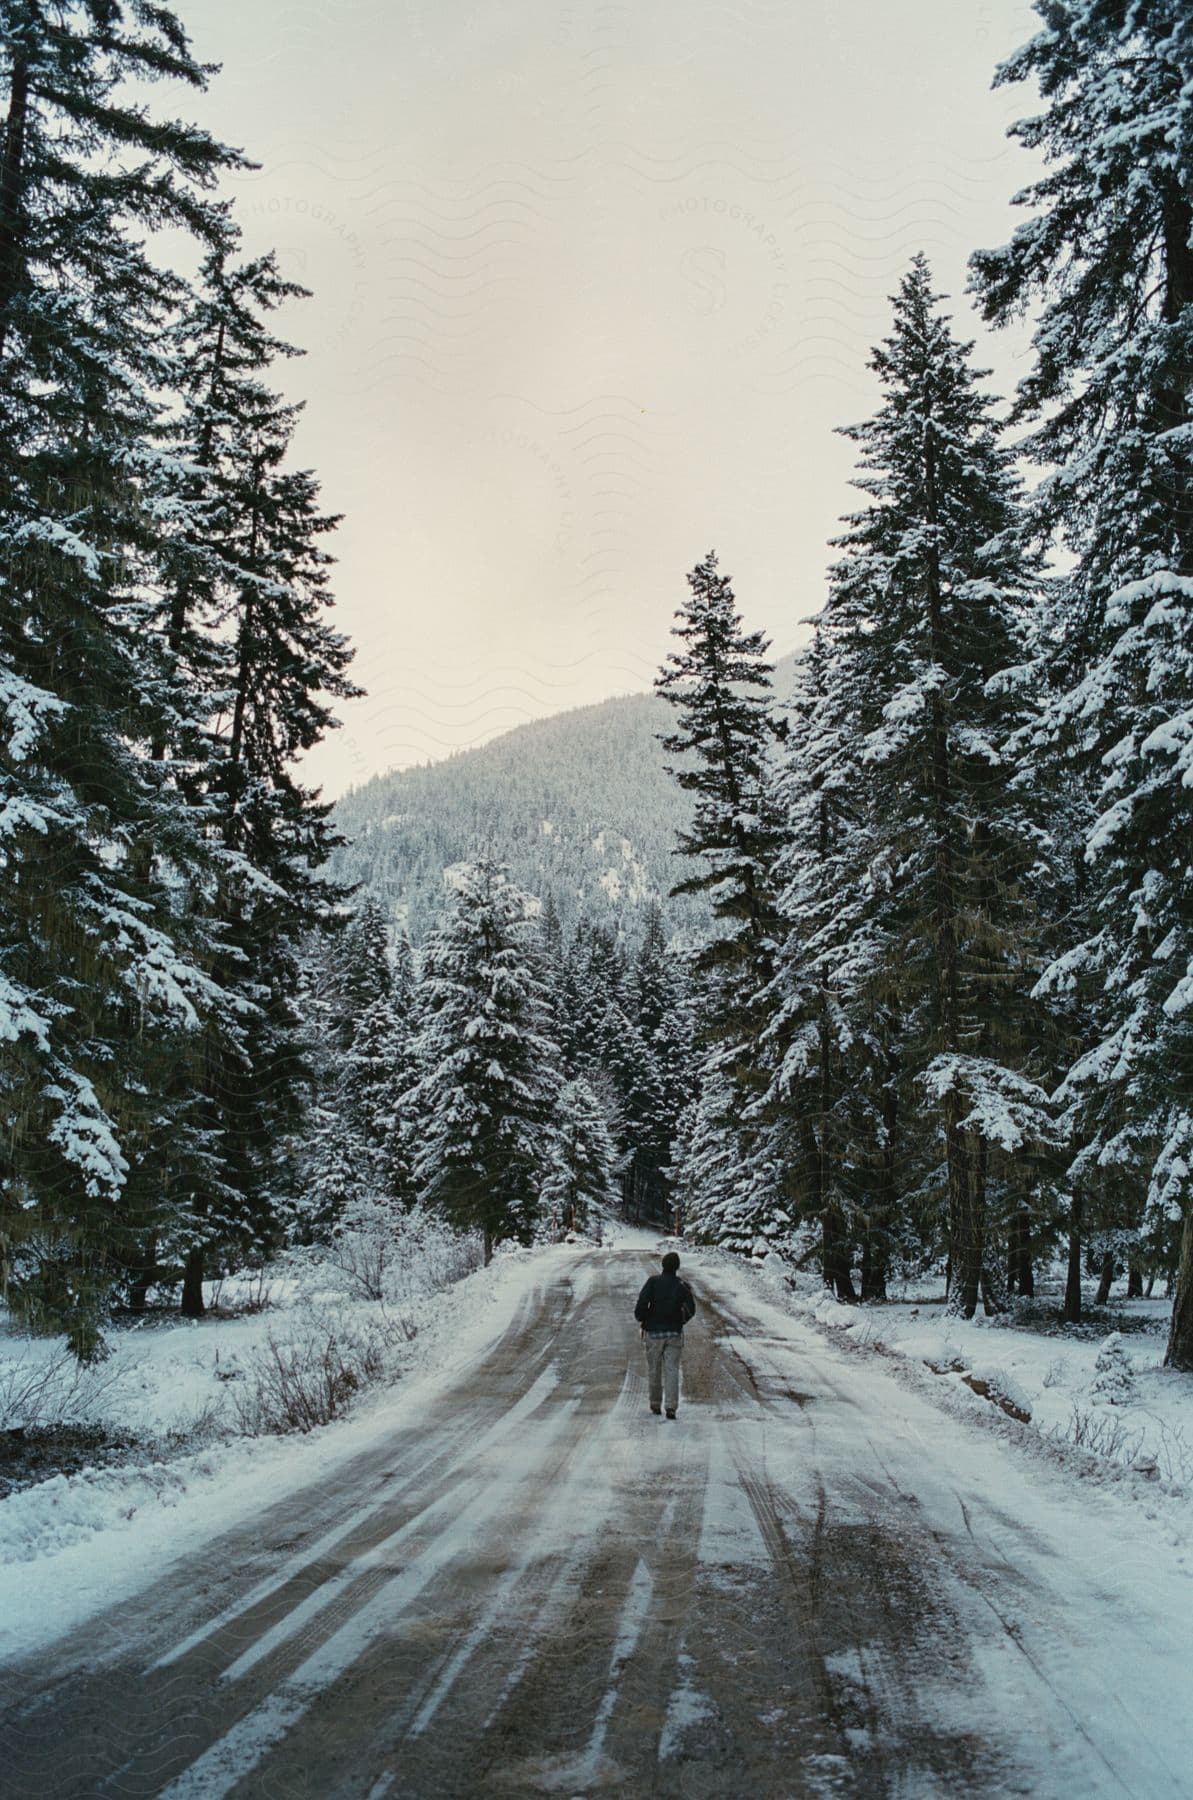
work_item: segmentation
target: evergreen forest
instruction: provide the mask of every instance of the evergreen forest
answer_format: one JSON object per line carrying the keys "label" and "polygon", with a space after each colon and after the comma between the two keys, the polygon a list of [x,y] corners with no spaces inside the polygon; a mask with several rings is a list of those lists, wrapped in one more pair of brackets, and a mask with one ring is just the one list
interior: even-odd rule
{"label": "evergreen forest", "polygon": [[[14,1316],[95,1361],[109,1321],[162,1297],[197,1317],[209,1277],[329,1235],[359,1202],[433,1209],[485,1246],[598,1231],[612,1213],[753,1257],[781,1248],[848,1304],[880,1305],[896,1278],[937,1270],[954,1313],[1003,1313],[1059,1266],[1063,1317],[1081,1319],[1083,1275],[1171,1292],[1170,1365],[1193,1369],[1193,15],[1183,0],[1037,0],[1042,28],[995,76],[1029,95],[1014,136],[1044,160],[1009,243],[972,254],[970,334],[921,253],[903,273],[869,365],[878,399],[871,418],[840,424],[854,460],[854,501],[830,548],[823,591],[773,600],[807,621],[804,648],[781,680],[711,548],[676,582],[674,644],[655,691],[528,729],[568,783],[493,747],[480,785],[410,770],[333,807],[304,780],[303,760],[359,691],[334,611],[335,500],[297,456],[287,320],[305,296],[272,255],[249,255],[223,183],[250,160],[158,102],[212,81],[174,10],[142,0],[0,0],[0,1281]],[[981,336],[1026,315],[1034,351],[1013,395],[990,392]],[[617,751],[585,798],[601,734]]]}

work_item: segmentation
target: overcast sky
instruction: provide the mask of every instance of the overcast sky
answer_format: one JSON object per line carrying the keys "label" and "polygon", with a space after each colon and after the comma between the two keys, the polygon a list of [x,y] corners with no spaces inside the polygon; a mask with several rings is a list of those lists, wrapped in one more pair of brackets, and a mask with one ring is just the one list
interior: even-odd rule
{"label": "overcast sky", "polygon": [[[190,0],[183,9],[198,54],[224,66],[202,108],[204,121],[263,165],[234,184],[249,249],[276,246],[286,272],[315,290],[284,322],[309,354],[283,371],[287,391],[308,401],[299,447],[344,522],[338,535],[338,620],[357,646],[356,674],[369,696],[343,709],[344,728],[311,758],[310,773],[332,796],[378,772],[475,744],[523,720],[650,685],[690,568],[715,546],[748,620],[790,650],[821,601],[828,540],[850,500],[851,447],[832,430],[873,408],[867,349],[889,327],[889,296],[914,250],[924,247],[966,333],[980,331],[963,292],[968,251],[1007,239],[1017,220],[1008,203],[1032,167],[1004,129],[1036,102],[1029,90],[990,90],[994,67],[1038,22],[1015,0],[478,0]],[[981,344],[1003,392],[1014,383],[1024,343],[1004,337]]]}

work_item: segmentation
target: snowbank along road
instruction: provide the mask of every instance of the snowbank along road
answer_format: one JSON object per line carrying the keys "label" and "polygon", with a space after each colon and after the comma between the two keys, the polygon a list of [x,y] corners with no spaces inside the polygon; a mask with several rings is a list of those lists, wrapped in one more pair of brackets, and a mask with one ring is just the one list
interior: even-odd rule
{"label": "snowbank along road", "polygon": [[1006,1794],[1157,1797],[1193,1794],[1188,1698],[1187,1576],[1173,1584],[1122,1513],[897,1385],[872,1359],[849,1358],[760,1297],[747,1274],[685,1261],[701,1305],[685,1344],[685,1398],[675,1425],[649,1415],[632,1301],[650,1264],[641,1252],[573,1250],[530,1259],[517,1313],[465,1380],[444,1381],[436,1407],[321,1485],[279,1496],[251,1527],[213,1542],[37,1661],[4,1670],[0,1789],[9,1796],[313,1796],[633,1795],[734,1796]]}

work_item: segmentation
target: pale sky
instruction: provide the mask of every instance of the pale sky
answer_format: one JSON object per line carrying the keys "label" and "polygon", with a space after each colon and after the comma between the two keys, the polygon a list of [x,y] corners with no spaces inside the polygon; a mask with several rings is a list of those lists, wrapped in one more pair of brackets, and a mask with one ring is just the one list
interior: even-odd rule
{"label": "pale sky", "polygon": [[[198,55],[225,68],[195,112],[264,166],[233,184],[249,250],[276,247],[286,272],[315,291],[283,323],[308,354],[282,371],[286,392],[308,402],[298,448],[344,521],[337,538],[337,621],[358,647],[354,672],[369,696],[342,709],[344,727],[311,757],[307,772],[331,797],[377,772],[464,749],[522,721],[652,684],[690,568],[714,546],[747,618],[788,651],[822,600],[828,540],[851,501],[852,448],[832,429],[873,409],[867,350],[889,328],[889,297],[913,252],[922,246],[966,336],[981,332],[963,292],[969,250],[1006,241],[1019,217],[1007,203],[1032,174],[1028,156],[1004,137],[1007,123],[1037,105],[1030,89],[990,90],[993,67],[1039,23],[1020,0],[329,0],[189,0],[182,9]],[[1015,382],[1023,335],[981,342],[1002,393]]]}

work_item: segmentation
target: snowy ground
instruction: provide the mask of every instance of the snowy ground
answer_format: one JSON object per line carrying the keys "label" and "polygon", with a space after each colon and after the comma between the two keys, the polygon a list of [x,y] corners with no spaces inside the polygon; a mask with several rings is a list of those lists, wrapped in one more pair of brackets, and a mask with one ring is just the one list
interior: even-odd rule
{"label": "snowy ground", "polygon": [[[1112,1297],[1110,1304],[1077,1328],[1059,1325],[1059,1296],[1050,1294],[995,1318],[954,1319],[946,1315],[938,1281],[876,1310],[841,1306],[815,1282],[801,1279],[788,1299],[792,1308],[859,1349],[903,1359],[916,1370],[932,1372],[955,1402],[977,1415],[1004,1401],[1008,1416],[1027,1415],[1034,1430],[1051,1442],[1083,1448],[1112,1475],[1118,1470],[1142,1475],[1174,1499],[1193,1491],[1193,1379],[1163,1367],[1172,1303],[1162,1298],[1128,1300]],[[974,1391],[975,1383],[990,1390],[985,1398]]]}
{"label": "snowy ground", "polygon": [[[53,1636],[121,1592],[124,1574],[135,1579],[150,1541],[165,1554],[191,1547],[287,1488],[332,1468],[390,1427],[397,1380],[403,1407],[416,1406],[438,1378],[476,1357],[504,1328],[533,1267],[530,1253],[508,1252],[445,1292],[443,1270],[414,1263],[384,1309],[356,1297],[352,1281],[332,1280],[325,1269],[281,1265],[262,1280],[223,1283],[207,1291],[220,1310],[197,1324],[168,1316],[116,1334],[112,1358],[82,1375],[57,1344],[0,1329],[0,1482],[5,1474],[4,1433],[36,1416],[80,1426],[74,1471],[34,1482],[22,1467],[20,1489],[0,1501],[0,1566],[7,1605],[0,1616],[0,1656]],[[713,1257],[728,1276],[824,1331],[853,1353],[899,1359],[907,1376],[950,1411],[1011,1437],[1088,1453],[1063,1457],[1075,1480],[1119,1486],[1126,1501],[1165,1516],[1175,1537],[1193,1536],[1193,1380],[1163,1368],[1170,1302],[1113,1299],[1101,1322],[1059,1329],[1045,1301],[1030,1310],[1036,1329],[1018,1317],[965,1321],[946,1317],[937,1283],[926,1283],[878,1310],[842,1306],[811,1276],[796,1276],[774,1256],[763,1267]],[[286,1344],[318,1330],[376,1331],[379,1311],[390,1321],[384,1383],[355,1402],[350,1417],[300,1436],[245,1435],[237,1404],[270,1338]],[[664,1240],[620,1225],[605,1233],[607,1242],[654,1252]],[[48,1603],[37,1563],[54,1558],[57,1580]],[[85,1548],[101,1533],[105,1540],[102,1560]],[[1028,1430],[1006,1423],[1027,1414]]]}
{"label": "snowy ground", "polygon": [[[689,1346],[679,1427],[649,1419],[629,1307],[657,1241],[627,1233],[613,1251],[571,1245],[506,1257],[409,1310],[420,1329],[401,1349],[401,1380],[360,1397],[351,1419],[298,1438],[227,1442],[156,1465],[133,1464],[46,1481],[0,1502],[0,1636],[14,1736],[34,1759],[56,1739],[99,1730],[114,1692],[143,1694],[113,1774],[122,1792],[217,1796],[265,1771],[293,1793],[465,1793],[481,1768],[492,1792],[725,1794],[731,1771],[759,1793],[779,1768],[793,1793],[1193,1795],[1193,1737],[1188,1719],[1189,1487],[1148,1457],[1182,1452],[1193,1384],[1161,1371],[1163,1307],[1133,1307],[1157,1328],[1125,1332],[1126,1354],[1098,1371],[1099,1341],[946,1321],[924,1295],[863,1316],[768,1268],[694,1251],[684,1261],[703,1303]],[[334,1299],[298,1285],[272,1314],[132,1335],[104,1400],[111,1416],[160,1434],[201,1409],[232,1354],[246,1368],[269,1329]],[[157,1709],[185,1705],[188,1737],[168,1786],[139,1762]],[[1148,1440],[1100,1459],[1065,1440],[1073,1411]],[[55,1768],[55,1793],[106,1792],[94,1771]],[[1025,1424],[964,1383],[966,1373],[1032,1419]]]}
{"label": "snowy ground", "polygon": [[[395,1399],[416,1410],[428,1387],[479,1354],[489,1338],[502,1332],[524,1284],[526,1252],[508,1252],[445,1289],[460,1255],[443,1235],[433,1233],[412,1251],[402,1270],[383,1274],[384,1302],[364,1299],[353,1276],[317,1258],[290,1258],[259,1277],[208,1285],[209,1316],[194,1323],[169,1314],[111,1334],[112,1355],[93,1370],[80,1372],[58,1342],[24,1337],[0,1312],[0,1497],[0,1551],[0,1659],[51,1640],[138,1585],[158,1559],[171,1560],[270,1503],[281,1492],[331,1471],[391,1428]],[[246,1416],[257,1370],[276,1345],[327,1344],[375,1349],[383,1365],[377,1386],[364,1389],[345,1418],[303,1433],[272,1435]],[[38,1481],[30,1478],[30,1445],[45,1435],[49,1459],[82,1465]]]}
{"label": "snowy ground", "polygon": [[[739,1791],[793,1794],[1189,1795],[1188,1621],[1193,1584],[1169,1514],[1147,1515],[1163,1480],[1084,1481],[1084,1461],[908,1356],[886,1356],[820,1324],[774,1272],[703,1254],[684,1258],[702,1304],[685,1358],[685,1396],[677,1426],[650,1418],[630,1306],[651,1248],[635,1248],[562,1247],[514,1258],[462,1283],[440,1307],[436,1355],[348,1422],[296,1444],[246,1446],[224,1494],[180,1498],[172,1512],[24,1565],[27,1632],[42,1654],[7,1662],[7,1736],[24,1788],[61,1795],[166,1794],[173,1800],[267,1791],[326,1796],[654,1792],[687,1800]],[[55,1597],[99,1569],[109,1585],[61,1604]],[[37,1592],[66,1613],[32,1617]]]}

